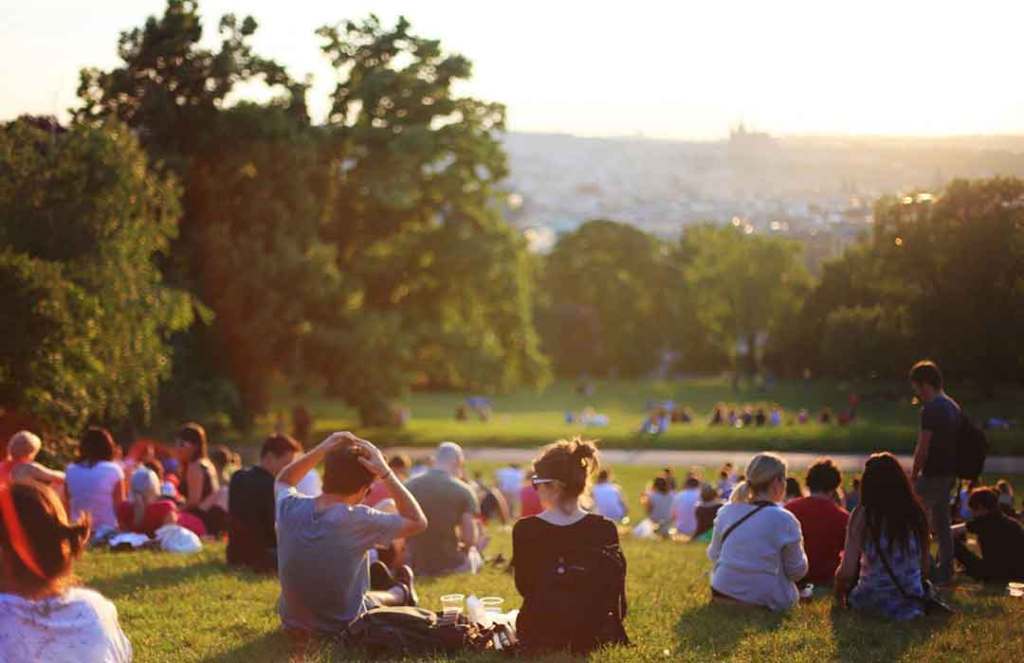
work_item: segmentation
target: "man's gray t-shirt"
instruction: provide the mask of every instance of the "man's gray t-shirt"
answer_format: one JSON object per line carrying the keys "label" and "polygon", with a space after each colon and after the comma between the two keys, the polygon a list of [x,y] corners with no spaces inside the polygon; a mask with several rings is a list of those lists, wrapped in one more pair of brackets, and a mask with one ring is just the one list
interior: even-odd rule
{"label": "man's gray t-shirt", "polygon": [[454,529],[459,525],[464,513],[479,514],[479,504],[475,493],[467,484],[453,477],[444,470],[432,469],[427,472],[408,481],[405,485],[421,506],[429,523],[426,530],[408,541],[411,563],[416,573],[428,575],[449,572],[463,564],[465,560],[465,553],[458,548],[459,540]]}
{"label": "man's gray t-shirt", "polygon": [[294,487],[278,488],[276,503],[278,566],[281,593],[278,606],[279,615],[285,627],[325,633],[337,633],[368,608],[364,599],[369,586],[369,571],[368,550],[378,544],[386,544],[395,539],[405,522],[401,516],[382,512],[364,505],[335,504],[320,512],[316,511],[316,498],[301,496]]}
{"label": "man's gray t-shirt", "polygon": [[921,430],[930,431],[932,435],[922,474],[928,477],[952,477],[956,475],[955,458],[956,437],[961,423],[961,411],[959,405],[944,393],[940,393],[936,397],[924,404],[921,410]]}

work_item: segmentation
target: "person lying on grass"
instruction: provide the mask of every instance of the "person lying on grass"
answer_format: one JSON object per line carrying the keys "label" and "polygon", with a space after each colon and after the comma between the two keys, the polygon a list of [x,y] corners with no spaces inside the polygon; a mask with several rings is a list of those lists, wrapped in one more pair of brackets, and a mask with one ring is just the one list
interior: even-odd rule
{"label": "person lying on grass", "polygon": [[795,582],[803,578],[808,570],[808,560],[804,552],[800,523],[793,514],[780,506],[786,491],[786,464],[777,454],[762,453],[753,457],[747,467],[746,479],[732,491],[731,502],[720,509],[716,518],[708,556],[714,564],[711,581],[712,596],[716,599],[767,607],[776,612],[793,607],[799,601],[799,593]]}
{"label": "person lying on grass", "polygon": [[115,605],[95,591],[74,586],[72,568],[89,538],[89,519],[87,514],[71,524],[61,499],[49,488],[39,483],[9,483],[0,481],[0,661],[105,661],[111,663],[126,663],[132,660],[132,647],[119,625]]}
{"label": "person lying on grass", "polygon": [[[300,633],[330,636],[339,634],[349,623],[371,608],[383,606],[413,605],[417,602],[411,569],[401,566],[394,579],[384,566],[375,564],[372,575],[367,553],[372,547],[420,533],[427,528],[427,520],[420,506],[391,470],[381,452],[372,444],[348,432],[333,433],[312,450],[293,461],[278,474],[275,486],[278,541],[278,567],[281,590],[278,608],[283,627]],[[385,479],[398,513],[384,513],[361,503],[376,478]],[[324,464],[323,494],[316,498],[301,496],[295,485],[322,460]]]}

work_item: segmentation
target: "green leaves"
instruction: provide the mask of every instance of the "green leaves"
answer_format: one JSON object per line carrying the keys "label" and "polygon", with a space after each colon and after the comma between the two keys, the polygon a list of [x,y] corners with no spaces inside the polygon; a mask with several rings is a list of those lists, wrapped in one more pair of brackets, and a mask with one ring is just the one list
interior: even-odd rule
{"label": "green leaves", "polygon": [[1,352],[6,369],[0,377],[0,404],[32,414],[63,433],[89,422],[123,418],[136,405],[145,413],[158,383],[169,371],[168,335],[192,323],[191,299],[185,293],[165,287],[154,260],[165,251],[176,230],[177,200],[174,182],[153,174],[133,135],[115,122],[98,128],[76,127],[69,131],[41,129],[28,118],[6,125],[0,134],[0,239],[1,323],[6,330]]}

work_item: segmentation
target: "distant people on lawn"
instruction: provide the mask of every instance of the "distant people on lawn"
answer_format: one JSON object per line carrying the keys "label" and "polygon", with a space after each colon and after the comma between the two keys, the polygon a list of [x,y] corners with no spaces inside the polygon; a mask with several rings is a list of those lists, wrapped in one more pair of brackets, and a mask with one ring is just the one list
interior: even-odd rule
{"label": "distant people on lawn", "polygon": [[[973,490],[968,500],[971,516],[967,522],[953,527],[956,559],[964,565],[967,575],[977,580],[1003,583],[1014,580],[1024,580],[1024,529],[1018,521],[1008,516],[1000,507],[998,491],[992,488],[984,487]],[[982,555],[977,555],[966,546],[965,539],[967,533],[975,534]]]}
{"label": "distant people on lawn", "polygon": [[511,516],[504,496],[498,488],[487,484],[481,472],[475,472],[471,486],[476,490],[481,512],[481,516],[484,523],[495,521],[503,525],[511,521]]}
{"label": "distant people on lawn", "polygon": [[418,575],[443,575],[453,573],[477,573],[482,565],[478,547],[481,543],[477,520],[480,514],[479,504],[474,490],[462,480],[465,462],[463,448],[452,442],[443,442],[437,447],[433,467],[425,473],[408,481],[406,486],[423,510],[429,522],[426,530],[409,540],[407,549],[412,567]]}
{"label": "distant people on lawn", "polygon": [[301,444],[294,438],[281,434],[275,434],[265,439],[261,447],[259,463],[237,471],[231,477],[228,489],[228,538],[226,550],[226,558],[229,565],[244,566],[258,572],[277,573],[277,539],[275,527],[275,496],[274,485],[277,474],[285,467],[291,464],[302,451]]}
{"label": "distant people on lawn", "polygon": [[518,517],[521,509],[520,502],[520,493],[526,477],[524,472],[518,463],[510,463],[495,471],[495,482],[504,497],[510,514],[513,518]]}
{"label": "distant people on lawn", "polygon": [[36,462],[35,459],[42,447],[42,443],[39,437],[30,431],[23,430],[14,434],[9,440],[7,446],[7,457],[0,462],[0,482],[8,478],[13,481],[34,481],[48,485],[56,489],[61,489],[65,479],[64,472],[52,470]]}
{"label": "distant people on lawn", "polygon": [[192,421],[183,425],[177,434],[175,445],[178,451],[181,468],[181,479],[179,491],[185,501],[184,510],[202,520],[208,532],[218,529],[222,524],[218,518],[219,514],[208,512],[204,505],[208,508],[210,504],[207,499],[219,489],[219,478],[216,468],[209,457],[206,430],[199,424]]}
{"label": "distant people on lawn", "polygon": [[115,461],[115,444],[110,432],[103,428],[91,427],[85,431],[80,441],[78,459],[66,468],[65,486],[68,495],[72,519],[76,521],[88,514],[94,539],[100,538],[117,529],[117,508],[125,499],[125,479],[122,468]]}
{"label": "distant people on lawn", "polygon": [[35,482],[13,483],[2,481],[0,485],[0,646],[0,659],[7,661],[104,661],[112,663],[126,663],[132,660],[132,646],[120,627],[115,605],[95,591],[75,586],[73,575],[73,563],[80,555],[89,537],[89,512],[70,522],[63,504],[55,492],[46,486]]}
{"label": "distant people on lawn", "polygon": [[845,493],[845,507],[848,512],[852,512],[860,503],[860,499],[861,481],[860,477],[854,477],[851,482],[851,489]]}
{"label": "distant people on lawn", "polygon": [[598,473],[596,481],[592,488],[591,493],[594,504],[594,510],[599,514],[617,523],[623,521],[628,512],[621,488],[613,479],[611,472],[606,469],[601,469]]}
{"label": "distant people on lawn", "polygon": [[793,500],[802,498],[804,495],[803,489],[798,479],[794,477],[787,477],[786,481],[785,498],[784,498],[786,502]]}
{"label": "distant people on lawn", "polygon": [[911,485],[906,472],[891,453],[875,453],[867,460],[862,476],[861,503],[850,516],[842,562],[835,576],[835,593],[841,604],[888,619],[901,620],[913,619],[923,614],[922,598],[924,594],[923,580],[927,579],[929,535],[926,513]]}
{"label": "distant people on lawn", "polygon": [[140,466],[132,473],[129,483],[129,498],[118,506],[117,511],[118,524],[121,531],[138,533],[153,537],[156,531],[165,525],[177,523],[177,509],[173,502],[160,497],[160,480],[156,473],[148,467]]}
{"label": "distant people on lawn", "polygon": [[796,516],[801,526],[805,552],[810,566],[803,582],[820,586],[832,583],[840,561],[840,556],[844,547],[849,518],[849,513],[837,503],[837,494],[841,481],[840,471],[830,459],[823,459],[814,463],[807,471],[806,483],[811,495],[786,502],[785,507]]}
{"label": "distant people on lawn", "polygon": [[695,516],[697,525],[691,539],[706,542],[710,542],[711,535],[715,518],[723,503],[718,491],[712,484],[704,483],[700,491],[700,501],[695,510]]}
{"label": "distant people on lawn", "polygon": [[673,499],[672,513],[676,529],[678,533],[689,537],[693,536],[697,529],[696,509],[700,499],[701,483],[694,474],[690,472],[684,481],[682,490],[676,493]]}
{"label": "distant people on lawn", "polygon": [[627,609],[625,591],[626,561],[620,548],[617,528],[612,521],[600,515],[588,513],[580,506],[580,498],[599,463],[594,443],[577,438],[570,441],[559,441],[544,448],[533,464],[532,478],[544,510],[536,516],[520,519],[513,528],[513,562],[516,588],[524,599],[515,625],[521,644],[528,652],[565,649],[581,654],[605,644],[629,642],[623,624]]}
{"label": "distant people on lawn", "polygon": [[920,429],[914,455],[912,474],[915,490],[925,507],[931,529],[938,543],[939,555],[934,581],[942,585],[952,579],[954,550],[951,528],[950,499],[957,482],[955,464],[955,445],[962,418],[961,407],[944,392],[942,373],[934,362],[925,360],[916,363],[911,369],[909,377],[913,389],[923,403],[920,419]]}
{"label": "distant people on lawn", "polygon": [[808,571],[808,561],[803,548],[800,524],[794,515],[779,505],[785,494],[787,464],[777,454],[761,453],[753,457],[747,466],[746,480],[737,485],[732,494],[731,501],[718,511],[708,555],[714,565],[711,578],[712,596],[719,599],[766,607],[774,611],[781,611],[793,607],[800,600],[796,582],[802,579]]}
{"label": "distant people on lawn", "polygon": [[663,537],[669,536],[673,523],[672,513],[673,497],[668,482],[664,476],[656,476],[651,485],[641,496],[641,500],[646,510],[647,516],[654,525],[655,533]]}
{"label": "distant people on lawn", "polygon": [[[372,444],[347,432],[334,433],[309,452],[298,457],[278,474],[275,486],[278,539],[278,569],[281,588],[278,610],[284,628],[303,633],[330,636],[338,635],[353,620],[371,608],[382,606],[416,605],[412,570],[403,566],[395,577],[377,564],[372,572],[367,552],[377,545],[385,545],[395,539],[413,536],[425,530],[428,521],[416,500],[388,466],[383,454]],[[386,479],[397,513],[384,513],[361,503],[376,478]],[[324,493],[316,498],[302,496],[295,487],[304,475],[323,460],[324,466]]]}

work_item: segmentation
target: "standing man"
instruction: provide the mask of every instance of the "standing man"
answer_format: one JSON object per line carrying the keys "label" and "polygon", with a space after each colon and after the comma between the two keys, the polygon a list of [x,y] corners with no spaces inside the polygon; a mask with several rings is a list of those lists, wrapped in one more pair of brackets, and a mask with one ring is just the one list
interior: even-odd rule
{"label": "standing man", "polygon": [[941,372],[934,362],[927,360],[917,362],[910,371],[910,383],[922,402],[920,430],[914,454],[912,476],[916,491],[925,508],[933,534],[938,542],[939,560],[933,578],[936,583],[943,584],[952,580],[954,548],[951,526],[950,501],[956,482],[955,453],[956,436],[960,427],[962,415],[960,406],[944,392]]}
{"label": "standing man", "polygon": [[464,469],[464,455],[460,446],[452,442],[442,442],[436,451],[434,466],[425,473],[409,480],[406,485],[410,493],[422,507],[429,524],[424,532],[408,540],[408,549],[413,571],[423,575],[442,575],[454,573],[478,573],[481,559],[475,549],[482,548],[476,521],[480,511],[475,491],[461,479]]}

